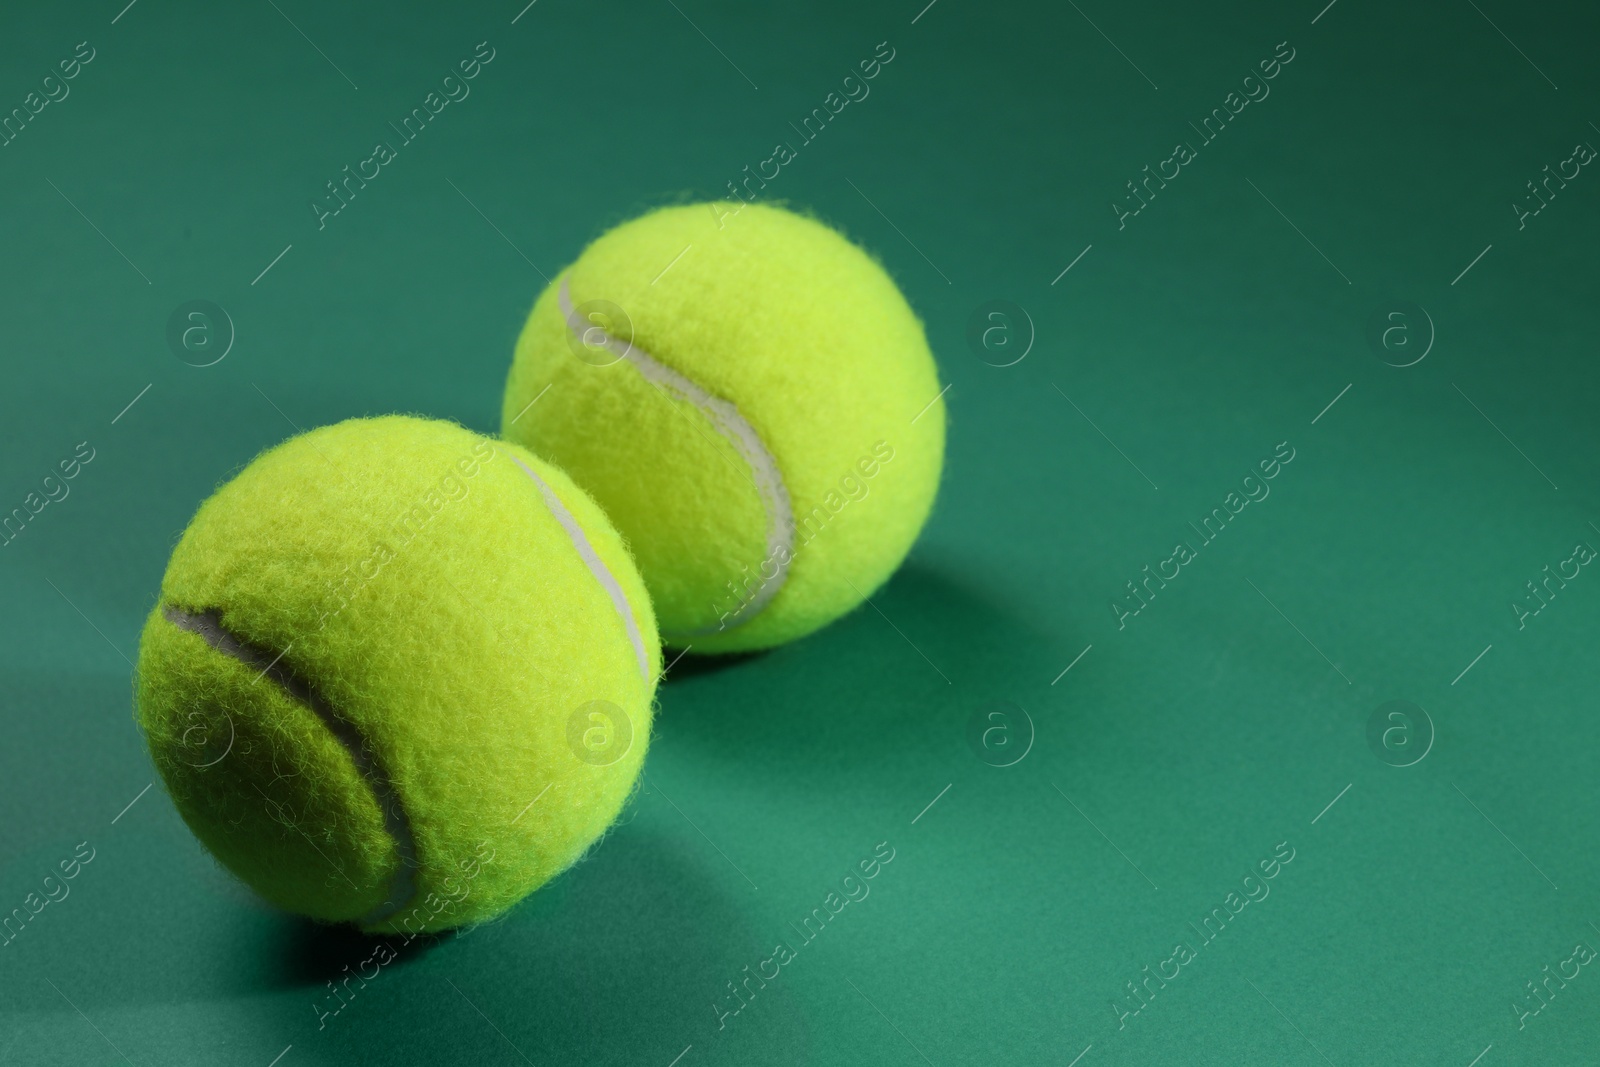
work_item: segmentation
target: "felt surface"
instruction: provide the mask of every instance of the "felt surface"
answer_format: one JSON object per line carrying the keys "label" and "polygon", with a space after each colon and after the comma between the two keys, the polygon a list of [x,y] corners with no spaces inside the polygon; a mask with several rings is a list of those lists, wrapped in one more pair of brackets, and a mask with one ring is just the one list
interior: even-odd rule
{"label": "felt surface", "polygon": [[[628,540],[654,599],[668,643],[708,652],[766,648],[814,631],[872,595],[906,556],[933,503],[943,463],[945,416],[940,387],[922,326],[880,264],[823,223],[781,208],[724,201],[664,208],[604,233],[543,291],[517,344],[505,395],[502,432],[563,467],[600,502]],[[749,464],[700,409],[647,380],[632,362],[580,354],[556,294],[565,283],[574,309],[596,308],[608,327],[717,399],[732,403],[774,460],[789,501],[793,527],[787,548],[769,552],[767,512]],[[772,598],[747,616],[731,617],[780,577]]]}
{"label": "felt surface", "polygon": [[[2,512],[56,494],[0,552],[0,916],[56,893],[0,951],[0,1066],[183,1065],[643,1064],[647,1067],[1025,1065],[1230,1067],[1587,1066],[1600,1042],[1600,975],[1588,964],[1519,1029],[1529,983],[1600,939],[1598,576],[1589,563],[1520,628],[1511,605],[1600,525],[1599,310],[1593,296],[1600,202],[1589,166],[1521,229],[1510,204],[1599,124],[1594,6],[1475,0],[1517,47],[1468,4],[1076,3],[1160,90],[1068,4],[607,3],[480,4],[277,4],[360,88],[356,90],[268,4],[220,5],[123,3],[15,7],[0,45],[11,103],[86,36],[99,54],[0,156]],[[373,943],[273,911],[216,865],[164,795],[130,710],[135,649],[175,542],[216,485],[298,428],[405,410],[497,433],[507,361],[536,292],[605,229],[661,204],[718,196],[785,138],[800,150],[770,191],[837,224],[885,264],[927,327],[951,419],[939,502],[906,563],[866,607],[771,653],[666,671],[640,793],[596,850],[494,923],[403,951],[321,1025],[346,973],[374,974]],[[324,228],[306,204],[484,41],[496,58]],[[1122,230],[1108,205],[1232,92],[1286,39],[1296,58]],[[1151,570],[1285,440],[1296,457],[1125,627],[1108,606]],[[1122,1029],[1117,1003],[1285,840],[1295,858]],[[731,981],[756,971],[883,841],[895,857],[720,1030]],[[214,300],[236,324],[233,351],[206,368],[176,358],[164,332],[175,307]],[[1368,320],[1392,298],[1423,306],[1437,337],[1420,363],[1391,367],[1367,339]],[[1390,766],[1369,743],[1368,720],[1396,698],[1429,712],[1434,745],[1414,767]],[[1028,712],[1034,743],[1008,768],[982,761],[968,739],[995,700]],[[1033,346],[1019,363],[966,341],[976,311],[998,299],[1027,311]],[[793,131],[884,40],[895,56],[809,143]],[[150,278],[150,285],[46,182],[48,178]]]}
{"label": "felt surface", "polygon": [[[325,921],[351,921],[377,932],[437,931],[493,917],[573,863],[614,819],[638,774],[647,747],[659,653],[649,601],[622,541],[596,506],[560,472],[505,442],[494,442],[449,423],[400,416],[348,421],[295,438],[258,457],[203,505],[175,550],[141,645],[137,714],[167,788],[184,819],[223,862],[276,905]],[[512,457],[530,465],[567,507],[626,596],[646,643],[649,677],[641,675],[625,623],[532,481]],[[244,663],[174,623],[167,611],[216,614],[227,637],[259,654]],[[388,828],[349,747],[368,753],[407,826]]]}

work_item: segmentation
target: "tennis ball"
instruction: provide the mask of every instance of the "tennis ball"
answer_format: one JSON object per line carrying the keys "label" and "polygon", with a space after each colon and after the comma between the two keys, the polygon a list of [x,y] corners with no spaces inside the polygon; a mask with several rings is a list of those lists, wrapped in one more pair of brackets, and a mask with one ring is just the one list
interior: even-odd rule
{"label": "tennis ball", "polygon": [[140,643],[135,710],[161,777],[186,823],[217,858],[271,903],[318,920],[353,922],[370,933],[413,933],[451,928],[495,916],[573,863],[615,818],[641,770],[661,656],[652,608],[623,542],[596,505],[561,472],[524,451],[444,422],[388,417],[348,421],[294,438],[260,455],[202,505],[173,553]]}
{"label": "tennis ball", "polygon": [[667,643],[708,653],[766,648],[805,635],[849,611],[884,582],[902,561],[930,513],[942,466],[945,417],[938,378],[921,323],[882,267],[839,233],[810,218],[776,207],[724,202],[662,208],[599,236],[538,298],[516,346],[503,407],[502,434],[566,469],[603,507],[635,553]]}

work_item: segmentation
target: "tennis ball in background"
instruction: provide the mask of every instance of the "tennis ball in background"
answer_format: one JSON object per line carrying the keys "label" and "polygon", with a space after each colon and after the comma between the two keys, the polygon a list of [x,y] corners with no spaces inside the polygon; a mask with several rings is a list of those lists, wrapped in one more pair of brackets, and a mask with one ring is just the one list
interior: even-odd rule
{"label": "tennis ball in background", "polygon": [[391,417],[349,421],[302,435],[262,454],[202,506],[175,549],[141,640],[135,710],[160,774],[186,823],[218,859],[275,905],[321,920],[354,922],[369,932],[417,932],[450,928],[495,916],[567,867],[609,826],[634,785],[648,738],[661,652],[651,604],[623,542],[598,507],[561,472],[520,449],[444,422]]}
{"label": "tennis ball in background", "polygon": [[516,347],[503,408],[503,434],[562,467],[600,503],[630,545],[653,600],[665,642],[705,653],[767,648],[806,635],[852,609],[887,579],[904,558],[931,510],[942,466],[945,418],[936,369],[920,322],[881,265],[838,233],[813,219],[775,207],[719,203],[664,208],[617,227],[599,238],[539,296]]}

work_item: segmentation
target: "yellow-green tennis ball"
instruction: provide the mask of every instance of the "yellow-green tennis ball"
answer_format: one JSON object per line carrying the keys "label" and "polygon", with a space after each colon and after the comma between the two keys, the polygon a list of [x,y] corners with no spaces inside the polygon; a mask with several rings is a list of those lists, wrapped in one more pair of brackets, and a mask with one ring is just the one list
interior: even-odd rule
{"label": "yellow-green tennis ball", "polygon": [[945,420],[940,385],[922,325],[883,268],[849,240],[813,219],[774,207],[721,202],[660,209],[603,234],[539,296],[517,345],[503,408],[503,434],[566,469],[605,509],[636,555],[667,643],[710,653],[770,647],[813,631],[855,607],[889,577],[907,554],[932,506],[942,466]]}
{"label": "yellow-green tennis ball", "polygon": [[140,644],[136,710],[161,777],[185,821],[218,859],[275,905],[321,920],[353,922],[372,933],[443,930],[495,916],[574,862],[613,821],[639,773],[648,737],[661,653],[652,608],[623,542],[598,507],[561,472],[520,449],[444,422],[390,417],[346,422],[298,436],[258,457],[202,506],[174,551]]}

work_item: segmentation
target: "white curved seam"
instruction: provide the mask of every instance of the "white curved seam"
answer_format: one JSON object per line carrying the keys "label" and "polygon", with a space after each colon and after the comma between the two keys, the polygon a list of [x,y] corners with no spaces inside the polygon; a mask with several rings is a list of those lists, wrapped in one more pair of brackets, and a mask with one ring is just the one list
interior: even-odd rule
{"label": "white curved seam", "polygon": [[386,919],[410,906],[417,892],[414,870],[419,867],[413,830],[398,793],[354,723],[340,715],[319,692],[280,663],[283,655],[273,656],[265,650],[244,641],[223,627],[219,610],[190,613],[169,605],[163,607],[163,616],[175,626],[201,637],[211,648],[272,679],[289,697],[311,710],[347,752],[358,773],[367,784],[377,803],[386,831],[395,845],[399,863],[391,878],[384,902],[356,921],[367,926]]}
{"label": "white curved seam", "polygon": [[559,498],[541,478],[519,458],[512,454],[511,458],[536,485],[547,508],[561,525],[585,564],[608,595],[616,612],[622,621],[634,650],[641,677],[648,686],[650,677],[649,665],[642,635],[627,597],[611,571],[593,548],[581,526]]}
{"label": "white curved seam", "polygon": [[[634,343],[614,338],[601,327],[579,317],[571,299],[568,277],[563,276],[557,300],[567,325],[586,345],[598,333],[601,347],[630,362],[644,378],[693,405],[737,451],[751,473],[766,516],[766,557],[756,569],[762,583],[752,597],[722,622],[677,636],[699,636],[725,631],[749,621],[775,596],[785,581],[792,552],[795,526],[789,494],[776,460],[768,450],[754,427],[743,417],[733,403],[712,394],[681,373],[664,364]],[[761,567],[771,561],[777,562],[777,570],[771,579],[761,575]]]}

